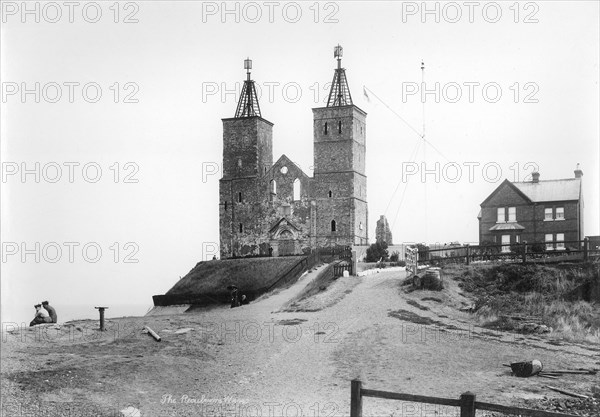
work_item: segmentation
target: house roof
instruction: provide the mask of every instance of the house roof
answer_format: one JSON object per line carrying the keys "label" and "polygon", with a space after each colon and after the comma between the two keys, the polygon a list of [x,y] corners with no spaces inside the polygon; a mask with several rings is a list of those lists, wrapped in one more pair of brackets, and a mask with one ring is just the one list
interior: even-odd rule
{"label": "house roof", "polygon": [[536,183],[532,182],[517,182],[511,183],[516,187],[533,202],[564,201],[580,199],[581,179],[579,178],[572,178],[570,179],[564,179],[540,181]]}

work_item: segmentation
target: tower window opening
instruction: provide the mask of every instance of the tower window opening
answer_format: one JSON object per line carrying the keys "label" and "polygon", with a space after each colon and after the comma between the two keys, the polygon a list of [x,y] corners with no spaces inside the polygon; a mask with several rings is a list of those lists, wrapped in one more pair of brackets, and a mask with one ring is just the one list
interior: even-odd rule
{"label": "tower window opening", "polygon": [[332,192],[333,191],[329,190],[328,195],[329,198],[332,198]]}
{"label": "tower window opening", "polygon": [[327,135],[328,133],[328,124],[329,123],[325,122],[324,127],[324,135]]}
{"label": "tower window opening", "polygon": [[336,222],[337,221],[333,220],[331,222],[331,231],[334,232],[336,231]]}
{"label": "tower window opening", "polygon": [[340,121],[338,121],[338,134],[341,134],[342,132],[342,122]]}
{"label": "tower window opening", "polygon": [[227,211],[228,204],[226,200],[224,203],[224,210]]}
{"label": "tower window opening", "polygon": [[271,192],[272,194],[276,194],[277,192],[277,185],[275,180],[273,178],[270,182],[271,184]]}
{"label": "tower window opening", "polygon": [[238,195],[238,202],[240,202],[241,204],[242,200],[242,192],[239,192]]}
{"label": "tower window opening", "polygon": [[243,167],[242,166],[242,160],[240,157],[237,162],[239,168]]}
{"label": "tower window opening", "polygon": [[243,224],[241,223],[239,223],[239,233],[243,233]]}
{"label": "tower window opening", "polygon": [[293,200],[296,201],[301,199],[301,184],[299,179],[297,178],[296,178],[293,183]]}

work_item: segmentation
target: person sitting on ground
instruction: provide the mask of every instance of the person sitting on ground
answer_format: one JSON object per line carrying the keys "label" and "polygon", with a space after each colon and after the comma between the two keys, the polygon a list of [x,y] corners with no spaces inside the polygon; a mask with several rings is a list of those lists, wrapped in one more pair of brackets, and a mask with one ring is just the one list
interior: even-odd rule
{"label": "person sitting on ground", "polygon": [[241,303],[239,304],[243,305],[247,305],[249,302],[248,297],[247,299],[246,295],[242,295],[241,299]]}
{"label": "person sitting on ground", "polygon": [[51,319],[48,312],[43,308],[41,304],[34,305],[36,312],[34,319],[30,322],[30,327],[41,324],[47,323],[51,323]]}
{"label": "person sitting on ground", "polygon": [[48,301],[43,301],[42,304],[43,308],[47,311],[52,321],[50,322],[54,323],[57,323],[57,314],[55,309],[49,305]]}

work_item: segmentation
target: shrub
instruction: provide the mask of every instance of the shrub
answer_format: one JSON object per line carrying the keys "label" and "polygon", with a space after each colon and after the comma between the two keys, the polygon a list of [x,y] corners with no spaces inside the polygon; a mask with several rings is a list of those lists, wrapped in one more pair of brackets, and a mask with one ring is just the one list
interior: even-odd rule
{"label": "shrub", "polygon": [[369,247],[366,252],[366,262],[375,262],[384,261],[388,261],[389,255],[387,249],[388,246],[386,242],[376,242]]}
{"label": "shrub", "polygon": [[398,262],[399,260],[400,253],[398,251],[394,251],[389,258],[390,262]]}

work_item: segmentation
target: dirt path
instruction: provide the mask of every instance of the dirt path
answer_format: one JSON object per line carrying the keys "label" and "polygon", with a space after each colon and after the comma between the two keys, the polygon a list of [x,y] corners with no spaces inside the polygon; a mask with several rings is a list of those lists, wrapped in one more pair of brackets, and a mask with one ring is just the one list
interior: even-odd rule
{"label": "dirt path", "polygon": [[[239,309],[220,308],[196,313],[110,320],[108,333],[90,330],[98,325],[94,322],[77,322],[38,340],[20,335],[6,335],[2,348],[2,380],[3,410],[38,407],[49,415],[80,415],[114,416],[115,412],[130,406],[140,410],[142,416],[179,416],[233,414],[237,416],[264,415],[347,416],[349,411],[349,380],[359,377],[368,388],[453,398],[468,390],[475,391],[479,400],[509,404],[522,403],[526,399],[555,394],[541,388],[549,382],[540,378],[512,378],[501,364],[516,360],[537,358],[551,368],[598,367],[598,351],[591,347],[571,345],[557,346],[540,337],[529,338],[493,332],[472,326],[469,317],[446,301],[422,300],[429,293],[402,294],[398,287],[405,273],[386,272],[361,278],[341,278],[328,291],[353,287],[344,284],[344,280],[360,280],[353,290],[332,306],[316,312],[280,312],[280,307],[300,292],[318,271],[314,271],[289,288]],[[365,398],[365,416],[405,416],[412,404]],[[561,378],[559,386],[586,393],[596,377],[578,376]],[[139,331],[146,324],[162,335],[160,344]],[[423,412],[454,415],[455,410],[427,408]]]}

